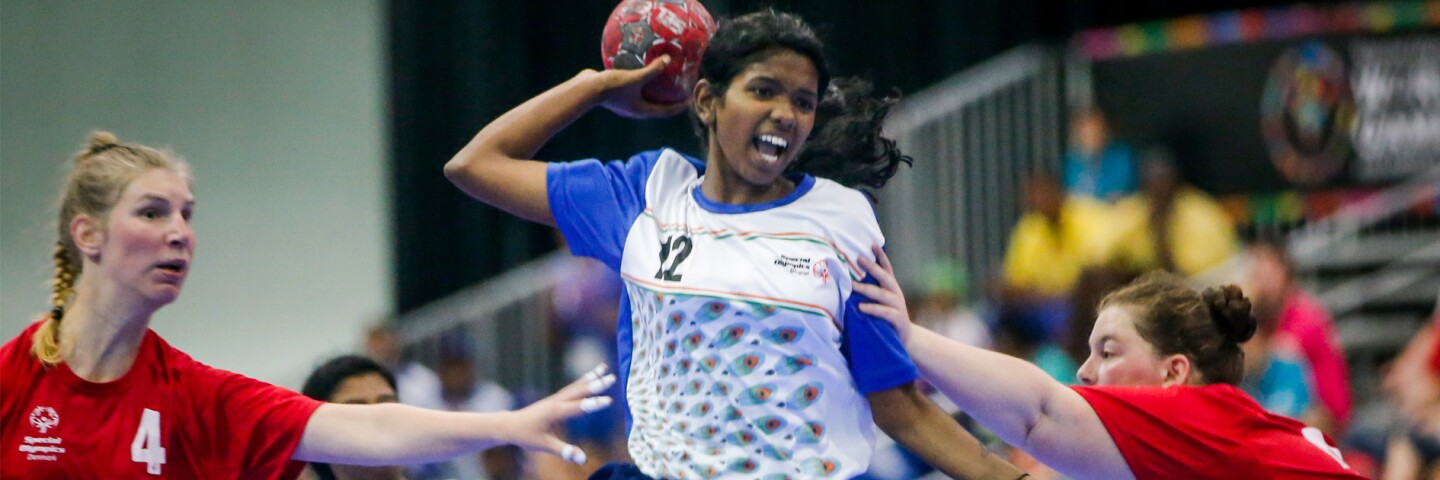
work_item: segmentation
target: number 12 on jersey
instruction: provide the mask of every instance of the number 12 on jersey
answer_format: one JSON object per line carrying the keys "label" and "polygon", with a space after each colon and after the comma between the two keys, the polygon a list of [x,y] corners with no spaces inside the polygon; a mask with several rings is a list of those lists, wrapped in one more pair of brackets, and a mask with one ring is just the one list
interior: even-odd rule
{"label": "number 12 on jersey", "polygon": [[[660,259],[660,266],[654,278],[669,281],[680,281],[683,275],[675,273],[677,269],[690,255],[692,247],[691,239],[686,235],[667,238],[661,242],[659,255]],[[670,261],[668,269],[666,267],[666,261]]]}
{"label": "number 12 on jersey", "polygon": [[165,455],[165,449],[161,444],[160,413],[147,408],[143,410],[141,421],[131,446],[132,461],[138,463],[145,463],[147,467],[147,473],[153,475],[160,475],[162,465],[166,462]]}

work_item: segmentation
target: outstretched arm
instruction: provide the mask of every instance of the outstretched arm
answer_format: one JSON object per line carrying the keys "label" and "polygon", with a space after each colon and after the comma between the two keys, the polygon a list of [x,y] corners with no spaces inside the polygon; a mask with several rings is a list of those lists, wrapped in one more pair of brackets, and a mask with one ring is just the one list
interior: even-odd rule
{"label": "outstretched arm", "polygon": [[530,160],[554,135],[594,107],[600,105],[625,116],[640,118],[668,116],[685,110],[687,103],[664,105],[647,102],[639,93],[641,87],[660,73],[669,60],[667,56],[636,70],[586,70],[567,81],[529,100],[497,118],[485,127],[445,165],[444,172],[449,180],[471,197],[526,219],[551,226],[555,225],[546,190],[546,163]]}
{"label": "outstretched arm", "polygon": [[1024,472],[988,450],[952,418],[927,398],[912,383],[895,388],[867,394],[876,424],[896,441],[948,476],[955,478],[978,480],[1015,480],[1022,477]]}
{"label": "outstretched arm", "polygon": [[903,296],[885,253],[876,246],[875,253],[878,263],[861,258],[862,267],[877,278],[879,286],[856,282],[854,289],[877,303],[861,304],[861,311],[885,320],[895,326],[907,349],[925,377],[963,410],[983,424],[1004,441],[1030,454],[1043,463],[1067,475],[1079,478],[1133,478],[1128,466],[1095,411],[1079,394],[1052,378],[1035,365],[1014,357],[962,344],[910,323]]}
{"label": "outstretched arm", "polygon": [[567,419],[606,407],[612,402],[609,397],[591,396],[608,388],[615,380],[614,375],[604,373],[604,366],[547,398],[518,411],[491,413],[444,412],[397,404],[361,405],[325,404],[315,411],[292,458],[296,460],[351,465],[389,465],[422,463],[446,459],[504,444],[514,444],[526,449],[554,453],[574,463],[583,464],[586,456],[579,448],[568,444],[552,433],[554,427]]}

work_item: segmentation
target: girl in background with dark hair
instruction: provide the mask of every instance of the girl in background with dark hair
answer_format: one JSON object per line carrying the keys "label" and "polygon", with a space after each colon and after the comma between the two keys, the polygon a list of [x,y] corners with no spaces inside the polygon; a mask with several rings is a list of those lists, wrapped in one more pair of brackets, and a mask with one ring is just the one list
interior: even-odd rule
{"label": "girl in background with dark hair", "polygon": [[[315,369],[304,382],[301,393],[307,397],[323,402],[360,405],[367,405],[398,402],[396,380],[389,370],[369,358],[356,355],[344,355],[327,361]],[[378,480],[386,479],[401,480],[405,479],[403,466],[368,466],[334,465],[312,462],[310,468],[320,480],[357,480],[361,479]]]}
{"label": "girl in background with dark hair", "polygon": [[879,280],[879,286],[859,285],[856,290],[877,301],[859,307],[895,326],[926,378],[965,411],[1002,439],[1065,475],[1079,479],[1268,479],[1363,478],[1348,467],[1331,441],[1318,430],[1291,419],[1267,413],[1237,386],[1243,374],[1243,355],[1239,345],[1254,335],[1256,326],[1248,300],[1235,285],[1195,292],[1171,274],[1150,274],[1104,297],[1090,339],[1090,355],[1077,374],[1084,386],[1066,387],[1027,361],[957,343],[911,324],[886,254],[876,248],[877,263],[862,258],[865,269]]}
{"label": "girl in background with dark hair", "polygon": [[1021,472],[990,454],[912,385],[918,374],[892,330],[858,311],[853,288],[865,277],[855,263],[883,240],[868,198],[852,186],[881,187],[906,159],[879,130],[893,99],[875,99],[861,80],[832,80],[819,41],[808,25],[793,15],[764,10],[723,23],[709,42],[689,104],[706,157],[702,161],[669,149],[642,152],[627,160],[548,163],[528,161],[552,136],[597,105],[627,117],[663,117],[685,111],[687,103],[663,105],[646,102],[638,92],[670,59],[660,58],[637,70],[586,71],[505,113],[485,127],[445,167],[446,176],[470,196],[524,218],[560,228],[574,254],[597,258],[622,274],[626,292],[618,322],[619,371],[629,404],[628,446],[636,465],[601,472],[618,477],[710,478],[714,477],[849,478],[865,472],[875,444],[872,423],[952,477],[1015,479]]}

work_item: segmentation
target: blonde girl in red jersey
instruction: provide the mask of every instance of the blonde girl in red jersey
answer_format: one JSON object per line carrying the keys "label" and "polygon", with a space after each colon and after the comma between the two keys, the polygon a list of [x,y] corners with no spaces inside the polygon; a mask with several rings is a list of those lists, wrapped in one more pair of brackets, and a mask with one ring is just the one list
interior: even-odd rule
{"label": "blonde girl in red jersey", "polygon": [[385,465],[440,460],[506,443],[557,454],[582,464],[585,455],[550,432],[565,419],[609,405],[609,397],[591,397],[615,380],[601,370],[520,411],[486,414],[438,412],[396,404],[370,405],[324,404],[278,387],[204,365],[171,346],[149,329],[152,314],[177,299],[191,268],[196,239],[190,223],[195,204],[188,165],[171,153],[136,144],[119,143],[113,134],[97,132],[75,159],[61,196],[52,311],[0,349],[0,458],[4,478],[295,478],[305,461],[339,464]]}

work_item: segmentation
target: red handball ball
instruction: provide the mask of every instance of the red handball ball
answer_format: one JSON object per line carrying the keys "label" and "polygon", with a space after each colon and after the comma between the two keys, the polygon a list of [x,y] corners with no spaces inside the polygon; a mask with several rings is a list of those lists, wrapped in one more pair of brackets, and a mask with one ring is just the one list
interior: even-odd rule
{"label": "red handball ball", "polygon": [[660,75],[642,88],[642,96],[648,101],[665,104],[686,101],[698,77],[699,65],[708,41],[716,29],[716,24],[706,9],[696,0],[622,0],[609,17],[602,36],[602,59],[606,68],[637,69],[666,54],[670,55],[671,62]]}

